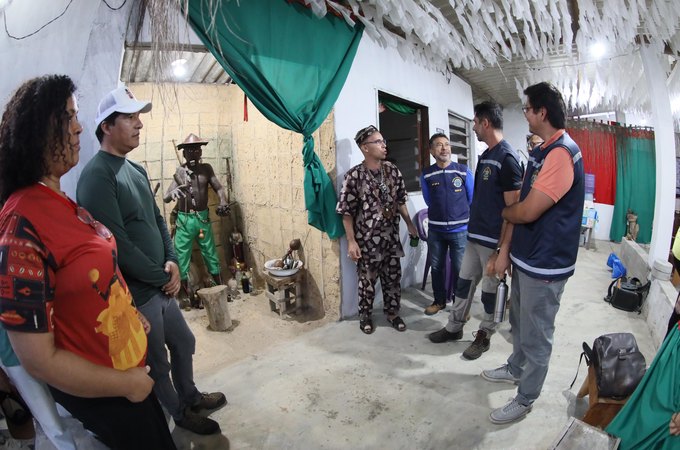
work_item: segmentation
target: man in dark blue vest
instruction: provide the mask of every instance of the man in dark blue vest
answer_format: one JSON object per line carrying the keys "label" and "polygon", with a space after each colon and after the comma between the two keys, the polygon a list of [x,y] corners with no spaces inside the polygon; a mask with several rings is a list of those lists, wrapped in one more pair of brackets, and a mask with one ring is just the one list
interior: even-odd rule
{"label": "man in dark blue vest", "polygon": [[504,209],[502,216],[509,223],[502,237],[498,255],[490,260],[489,269],[501,277],[513,262],[513,270],[511,293],[510,324],[512,328],[513,350],[506,364],[496,369],[482,371],[481,376],[488,381],[518,384],[517,395],[507,404],[491,412],[490,419],[493,424],[504,424],[519,420],[531,411],[533,402],[539,397],[547,372],[552,349],[555,319],[566,282],[574,272],[578,250],[584,198],[584,175],[582,155],[578,146],[565,131],[566,109],[562,95],[555,87],[543,81],[524,90],[527,99],[523,110],[531,132],[540,136],[545,142],[531,151],[527,168],[520,194],[520,201]]}
{"label": "man in dark blue vest", "polygon": [[426,315],[433,315],[446,307],[446,257],[448,252],[452,269],[457,278],[463,259],[473,190],[473,175],[467,166],[451,161],[451,146],[446,134],[438,133],[431,137],[429,143],[431,155],[435,158],[435,164],[423,169],[421,176],[421,187],[424,200],[428,207],[428,237],[427,241],[431,257],[432,283],[434,302],[424,310]]}
{"label": "man in dark blue vest", "polygon": [[496,103],[487,101],[474,106],[473,129],[478,140],[485,143],[489,148],[479,158],[475,174],[474,187],[474,200],[472,204],[468,229],[467,243],[455,292],[456,300],[450,313],[446,327],[429,335],[429,339],[435,343],[461,339],[463,335],[463,328],[467,321],[476,286],[482,281],[482,291],[481,298],[484,309],[484,314],[474,340],[463,353],[464,359],[473,360],[478,358],[490,348],[490,337],[495,332],[497,325],[493,320],[496,292],[499,280],[495,275],[485,275],[485,267],[491,255],[495,254],[503,228],[502,209],[518,201],[523,172],[518,155],[503,137],[503,112],[501,106]]}

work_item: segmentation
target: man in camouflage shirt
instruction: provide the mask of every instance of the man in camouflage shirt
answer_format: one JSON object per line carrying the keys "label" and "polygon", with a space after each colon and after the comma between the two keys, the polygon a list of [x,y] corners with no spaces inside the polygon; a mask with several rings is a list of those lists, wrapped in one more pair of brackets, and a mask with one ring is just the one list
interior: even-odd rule
{"label": "man in camouflage shirt", "polygon": [[355,137],[355,141],[364,155],[364,161],[351,169],[346,174],[336,211],[343,216],[343,223],[348,241],[348,257],[357,263],[360,329],[367,334],[371,334],[374,330],[371,314],[375,295],[375,282],[379,278],[382,286],[384,311],[388,321],[397,331],[405,331],[406,325],[399,316],[401,285],[401,267],[399,258],[405,256],[399,238],[399,215],[405,220],[410,235],[417,235],[417,231],[409,215],[406,205],[407,195],[402,175],[395,165],[385,160],[387,153],[386,142],[377,128],[371,125],[359,131]]}

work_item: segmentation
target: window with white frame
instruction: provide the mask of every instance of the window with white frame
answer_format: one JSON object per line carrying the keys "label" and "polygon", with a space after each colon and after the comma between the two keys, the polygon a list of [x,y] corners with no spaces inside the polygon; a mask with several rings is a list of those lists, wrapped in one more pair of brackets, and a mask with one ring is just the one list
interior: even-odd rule
{"label": "window with white frame", "polygon": [[474,168],[474,162],[470,158],[473,141],[471,137],[472,133],[472,121],[449,111],[449,138],[451,145],[451,153],[457,155],[458,162],[467,165],[472,171]]}

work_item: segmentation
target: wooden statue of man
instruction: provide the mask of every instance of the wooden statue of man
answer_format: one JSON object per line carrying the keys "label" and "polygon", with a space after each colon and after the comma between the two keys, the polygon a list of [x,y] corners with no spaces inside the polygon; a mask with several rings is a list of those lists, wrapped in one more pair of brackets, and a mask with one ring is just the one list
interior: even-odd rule
{"label": "wooden statue of man", "polygon": [[206,266],[216,284],[222,284],[220,273],[220,265],[210,222],[208,207],[208,186],[212,187],[220,199],[220,203],[215,212],[220,216],[226,216],[229,212],[229,201],[225,190],[217,178],[211,165],[201,162],[202,146],[209,142],[191,133],[177,148],[182,150],[186,162],[179,167],[173,177],[173,181],[167,190],[163,199],[166,204],[176,199],[178,213],[174,238],[174,244],[179,262],[179,267],[182,286],[193,307],[200,308],[200,302],[195,296],[188,282],[188,274],[190,265],[193,242],[197,241]]}

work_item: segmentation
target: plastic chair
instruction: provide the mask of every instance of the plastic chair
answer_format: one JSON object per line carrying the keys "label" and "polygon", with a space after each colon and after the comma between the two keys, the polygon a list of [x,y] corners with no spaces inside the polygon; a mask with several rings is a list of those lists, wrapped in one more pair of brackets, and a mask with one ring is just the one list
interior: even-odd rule
{"label": "plastic chair", "polygon": [[[427,242],[428,234],[428,228],[429,220],[427,207],[417,212],[414,218],[414,223],[417,230],[419,239],[424,242]],[[453,296],[453,288],[458,279],[457,274],[453,273],[453,269],[451,266],[449,253],[447,250],[446,259],[446,266],[445,270],[447,275],[445,280],[446,296],[447,301],[452,300]],[[428,275],[431,267],[431,255],[429,245],[428,247],[425,266],[423,276],[423,280],[421,286],[421,290],[424,290],[426,284]]]}

